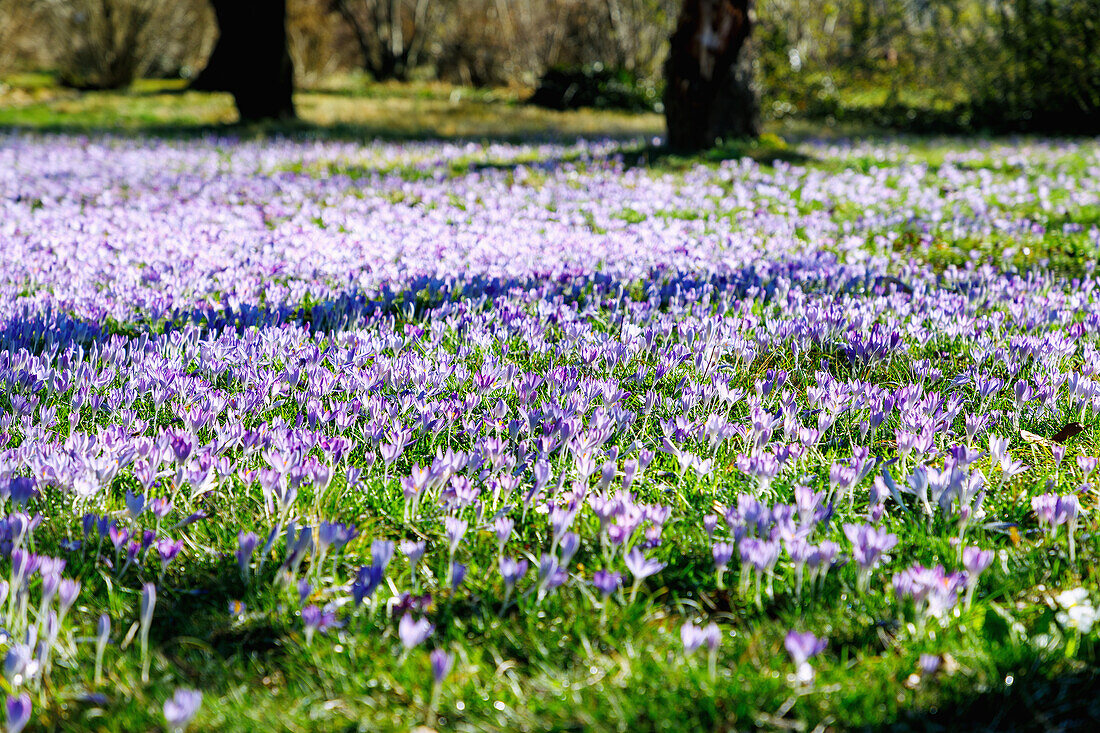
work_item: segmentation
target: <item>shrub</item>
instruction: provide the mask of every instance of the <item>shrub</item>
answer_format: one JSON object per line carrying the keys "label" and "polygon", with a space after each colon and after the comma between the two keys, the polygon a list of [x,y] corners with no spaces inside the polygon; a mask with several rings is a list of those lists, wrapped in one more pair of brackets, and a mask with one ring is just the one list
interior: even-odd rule
{"label": "shrub", "polygon": [[55,40],[63,39],[56,63],[60,82],[64,85],[80,89],[115,89],[127,86],[140,76],[154,72],[175,74],[206,58],[213,41],[213,28],[209,8],[200,0],[184,0],[169,2],[157,0],[43,0],[42,4],[49,20],[50,33]]}
{"label": "shrub", "polygon": [[548,70],[542,77],[536,90],[528,101],[532,104],[553,109],[571,109],[583,107],[640,111],[661,111],[661,91],[656,83],[645,81],[624,69],[605,69],[599,63],[590,66],[575,68],[554,67]]}

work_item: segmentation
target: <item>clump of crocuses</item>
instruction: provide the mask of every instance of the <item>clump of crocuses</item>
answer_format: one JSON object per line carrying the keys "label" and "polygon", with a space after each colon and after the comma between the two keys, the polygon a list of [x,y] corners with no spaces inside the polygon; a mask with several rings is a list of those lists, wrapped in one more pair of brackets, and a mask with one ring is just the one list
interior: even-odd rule
{"label": "clump of crocuses", "polygon": [[1075,534],[1079,505],[1077,494],[1072,494],[1060,496],[1052,493],[1046,493],[1032,498],[1031,506],[1038,519],[1040,526],[1046,529],[1053,537],[1057,537],[1058,527],[1064,524],[1067,528],[1069,554],[1071,561],[1075,561]]}
{"label": "clump of crocuses", "polygon": [[721,632],[717,624],[713,622],[701,627],[689,620],[681,628],[681,638],[686,654],[690,655],[702,646],[706,647],[708,651],[708,669],[712,680],[716,677],[717,650],[721,640]]}

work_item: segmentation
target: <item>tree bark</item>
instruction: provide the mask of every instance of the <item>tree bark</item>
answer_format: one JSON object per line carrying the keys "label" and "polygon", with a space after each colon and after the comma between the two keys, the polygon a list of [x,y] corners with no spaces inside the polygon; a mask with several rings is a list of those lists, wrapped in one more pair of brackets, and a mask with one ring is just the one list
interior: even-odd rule
{"label": "tree bark", "polygon": [[293,66],[288,47],[286,25],[286,0],[210,0],[219,26],[219,37],[207,65],[190,86],[195,90],[226,91],[232,94],[242,122],[294,119],[296,115],[293,99]]}
{"label": "tree bark", "polygon": [[740,52],[750,33],[749,0],[685,0],[677,26],[670,40],[670,52],[666,65],[666,88],[664,100],[669,146],[675,150],[696,151],[711,147],[723,139],[757,136],[758,132],[756,99],[751,87],[751,74],[746,64],[739,61]]}

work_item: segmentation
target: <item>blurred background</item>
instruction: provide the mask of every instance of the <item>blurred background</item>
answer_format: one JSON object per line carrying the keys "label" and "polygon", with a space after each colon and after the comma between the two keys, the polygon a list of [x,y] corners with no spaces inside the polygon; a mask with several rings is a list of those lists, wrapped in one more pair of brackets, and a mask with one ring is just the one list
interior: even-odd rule
{"label": "blurred background", "polygon": [[[744,51],[764,124],[795,120],[822,126],[861,124],[913,132],[1041,132],[1094,134],[1100,130],[1100,8],[1096,0],[761,0],[754,4],[755,27]],[[296,91],[352,97],[385,88],[400,96],[402,89],[452,99],[457,90],[471,99],[493,99],[554,109],[588,108],[658,115],[662,112],[663,66],[683,0],[286,0],[286,30]],[[209,0],[0,0],[0,89],[1,123],[14,124],[36,109],[83,99],[82,93],[106,91],[124,94],[182,93],[205,66],[219,34]],[[182,102],[196,121],[229,121],[233,113],[223,102],[193,96]],[[307,99],[301,114],[325,122],[320,101]],[[342,113],[329,110],[329,121],[338,121]]]}

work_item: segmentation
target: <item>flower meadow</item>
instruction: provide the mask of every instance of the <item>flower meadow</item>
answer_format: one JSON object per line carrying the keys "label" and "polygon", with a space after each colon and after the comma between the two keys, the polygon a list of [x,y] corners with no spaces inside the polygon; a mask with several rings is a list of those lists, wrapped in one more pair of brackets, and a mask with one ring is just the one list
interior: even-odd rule
{"label": "flower meadow", "polygon": [[[1039,691],[1091,679],[1097,664],[1097,428],[1100,412],[1100,294],[1093,266],[1100,236],[1100,146],[1090,142],[807,142],[804,162],[633,165],[614,141],[545,145],[321,142],[286,138],[161,140],[8,133],[0,137],[0,602],[7,730],[410,730],[861,728],[972,710],[1004,728],[1042,703]],[[1064,715],[1085,715],[1088,695]]]}

